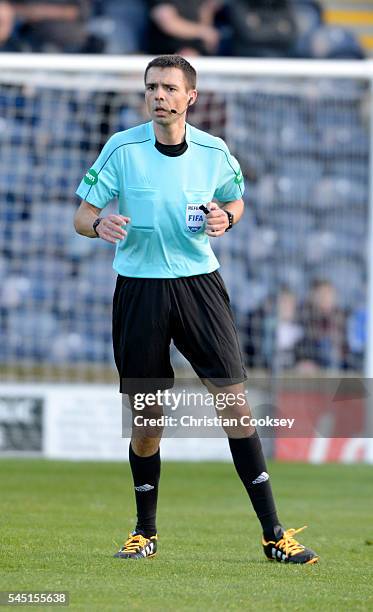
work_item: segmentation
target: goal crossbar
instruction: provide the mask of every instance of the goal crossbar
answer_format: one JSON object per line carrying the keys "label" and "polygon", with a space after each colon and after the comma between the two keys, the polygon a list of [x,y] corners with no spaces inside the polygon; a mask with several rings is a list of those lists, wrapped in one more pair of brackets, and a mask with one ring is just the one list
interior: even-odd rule
{"label": "goal crossbar", "polygon": [[[373,79],[373,59],[349,61],[333,60],[301,60],[235,58],[192,58],[193,64],[200,75],[273,77],[278,76],[301,77],[338,78],[355,79],[359,78],[368,80]],[[151,56],[139,56],[81,55],[2,53],[0,57],[0,70],[37,70],[92,73],[105,71],[135,75],[141,73],[152,58]]]}

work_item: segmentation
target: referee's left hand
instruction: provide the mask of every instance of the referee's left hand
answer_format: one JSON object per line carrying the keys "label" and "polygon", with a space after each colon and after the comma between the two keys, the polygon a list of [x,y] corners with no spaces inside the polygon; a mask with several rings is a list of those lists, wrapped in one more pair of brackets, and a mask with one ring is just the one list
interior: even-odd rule
{"label": "referee's left hand", "polygon": [[206,216],[206,222],[207,220],[205,231],[206,234],[211,237],[218,237],[224,234],[226,229],[229,224],[228,216],[216,203],[212,202],[209,206],[210,211]]}

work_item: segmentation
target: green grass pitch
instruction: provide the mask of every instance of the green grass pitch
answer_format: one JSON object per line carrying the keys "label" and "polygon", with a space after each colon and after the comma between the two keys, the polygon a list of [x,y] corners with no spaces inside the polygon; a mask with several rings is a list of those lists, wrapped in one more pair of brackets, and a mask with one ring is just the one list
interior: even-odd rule
{"label": "green grass pitch", "polygon": [[[75,610],[207,611],[218,610],[373,610],[372,568],[373,562],[373,468],[368,466],[270,464],[273,485],[282,521],[289,527],[310,526],[301,534],[300,541],[319,552],[321,559],[317,565],[297,567],[266,561],[259,544],[260,530],[243,488],[231,465],[223,463],[180,463],[164,462],[160,489],[159,512],[159,552],[154,559],[130,561],[111,558],[116,549],[113,540],[120,543],[134,525],[135,515],[130,474],[128,464],[51,462],[40,460],[2,459],[0,463],[0,500],[1,532],[0,555],[0,590],[65,590],[70,592],[70,609]],[[53,608],[33,606],[33,609],[48,610]]]}

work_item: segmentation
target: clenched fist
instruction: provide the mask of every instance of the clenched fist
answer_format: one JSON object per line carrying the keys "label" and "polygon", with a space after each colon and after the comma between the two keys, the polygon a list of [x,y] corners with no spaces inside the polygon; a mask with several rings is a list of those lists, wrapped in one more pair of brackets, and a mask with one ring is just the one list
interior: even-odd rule
{"label": "clenched fist", "polygon": [[206,220],[207,222],[205,231],[208,236],[213,237],[217,237],[223,235],[229,224],[228,216],[216,203],[212,202],[209,206],[210,211],[206,216]]}
{"label": "clenched fist", "polygon": [[99,237],[106,241],[110,243],[116,243],[126,237],[127,233],[122,227],[130,223],[130,218],[125,216],[112,214],[102,218],[102,219],[95,229]]}

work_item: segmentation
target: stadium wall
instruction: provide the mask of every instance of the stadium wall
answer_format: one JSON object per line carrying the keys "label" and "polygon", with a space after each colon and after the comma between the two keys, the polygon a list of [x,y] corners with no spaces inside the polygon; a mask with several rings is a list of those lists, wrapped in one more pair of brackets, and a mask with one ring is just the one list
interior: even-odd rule
{"label": "stadium wall", "polygon": [[[127,461],[128,438],[121,437],[122,427],[121,399],[116,387],[109,385],[16,385],[6,384],[0,386],[0,456],[38,456],[50,459],[112,461]],[[373,463],[373,440],[369,438],[349,437],[328,438],[324,437],[298,438],[276,438],[274,458],[286,461],[302,461],[317,463],[332,461],[345,463],[362,462]],[[162,443],[162,457],[166,460],[200,461],[204,460],[231,461],[230,453],[224,433],[221,437],[197,438],[165,437]],[[252,398],[259,405],[263,398],[258,391]]]}
{"label": "stadium wall", "polygon": [[[86,460],[101,460],[122,461],[127,458],[129,439],[121,437],[122,425],[121,414],[121,398],[115,385],[32,385],[0,385],[0,456],[15,455],[39,456],[51,459]],[[162,455],[165,460],[226,460],[230,458],[229,449],[225,439],[221,438],[204,440],[202,445],[200,439],[179,439],[164,438],[162,445]]]}

